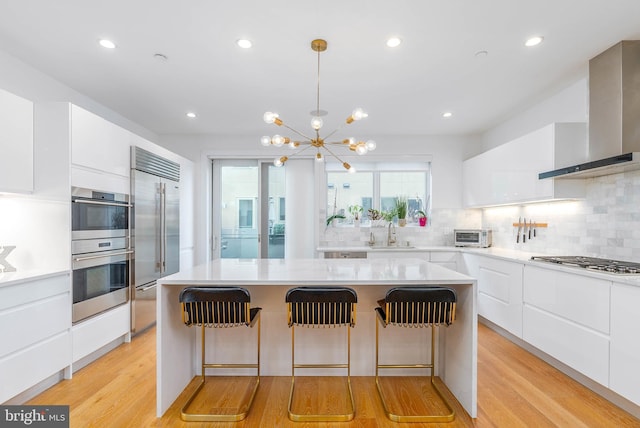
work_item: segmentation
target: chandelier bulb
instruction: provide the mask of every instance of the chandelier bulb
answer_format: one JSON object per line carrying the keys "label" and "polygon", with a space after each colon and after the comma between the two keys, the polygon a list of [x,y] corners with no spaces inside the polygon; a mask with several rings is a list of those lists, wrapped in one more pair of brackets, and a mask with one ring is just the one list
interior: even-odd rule
{"label": "chandelier bulb", "polygon": [[264,113],[263,118],[264,122],[268,124],[272,124],[278,116],[278,114],[273,112],[268,111]]}
{"label": "chandelier bulb", "polygon": [[323,157],[321,153],[319,152],[317,152],[316,157],[316,161],[321,162],[323,161]]}
{"label": "chandelier bulb", "polygon": [[267,136],[262,136],[260,140],[261,144],[264,146],[269,146],[271,143],[271,137]]}
{"label": "chandelier bulb", "polygon": [[323,124],[323,122],[322,118],[316,116],[311,119],[311,127],[315,130],[317,131],[322,128]]}
{"label": "chandelier bulb", "polygon": [[342,166],[343,164],[343,166],[346,170],[350,170],[351,169],[351,165],[349,163],[345,162],[343,162]]}
{"label": "chandelier bulb", "polygon": [[283,156],[279,158],[275,158],[273,164],[275,165],[273,166],[279,167],[283,166],[288,159],[288,157],[287,156]]}
{"label": "chandelier bulb", "polygon": [[373,140],[369,140],[366,142],[366,146],[368,151],[372,151],[376,149],[377,146],[375,141]]}
{"label": "chandelier bulb", "polygon": [[368,114],[361,108],[358,108],[354,109],[351,115],[347,120],[348,125],[354,121],[357,121],[362,119],[368,117]]}
{"label": "chandelier bulb", "polygon": [[366,144],[367,143],[361,142],[360,141],[357,145],[355,150],[358,155],[363,155],[367,153],[368,151]]}
{"label": "chandelier bulb", "polygon": [[285,142],[285,137],[283,137],[280,135],[277,134],[273,136],[272,140],[273,144],[277,147],[281,147]]}

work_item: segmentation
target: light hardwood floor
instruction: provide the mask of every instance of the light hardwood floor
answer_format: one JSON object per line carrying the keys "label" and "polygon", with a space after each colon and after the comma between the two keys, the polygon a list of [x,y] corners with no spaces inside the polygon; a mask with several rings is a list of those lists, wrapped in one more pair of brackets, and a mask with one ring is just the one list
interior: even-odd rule
{"label": "light hardwood floor", "polygon": [[[290,377],[263,377],[251,411],[245,420],[237,423],[205,423],[180,421],[180,404],[174,404],[162,418],[155,418],[155,328],[138,336],[129,344],[124,344],[75,374],[71,380],[61,382],[33,399],[28,404],[70,404],[71,427],[136,427],[185,427],[189,428],[214,427],[401,427],[530,427],[640,427],[640,421],[484,326],[480,324],[478,359],[478,418],[472,421],[458,405],[456,420],[451,423],[423,423],[400,424],[389,421],[384,415],[372,377],[352,377],[352,385],[356,402],[356,418],[349,423],[295,423],[288,420],[287,409],[290,381]],[[343,391],[337,380],[323,377],[318,379],[300,378],[300,397],[308,397],[303,388],[320,391],[322,396],[329,397]],[[403,397],[398,405],[425,406],[429,404],[413,402],[414,392],[421,387],[408,379],[394,379],[384,386],[391,388]],[[175,403],[181,403],[192,387],[192,383]],[[305,406],[319,404],[301,400],[298,404]],[[216,391],[230,390],[218,384]]]}

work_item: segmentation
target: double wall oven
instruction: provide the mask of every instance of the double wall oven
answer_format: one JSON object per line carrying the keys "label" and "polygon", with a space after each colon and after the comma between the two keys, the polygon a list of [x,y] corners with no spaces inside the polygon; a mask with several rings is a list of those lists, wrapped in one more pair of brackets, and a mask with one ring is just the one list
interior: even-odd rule
{"label": "double wall oven", "polygon": [[73,312],[72,321],[75,323],[127,302],[129,298],[131,279],[131,263],[133,251],[130,244],[130,198],[128,194],[111,193],[76,187],[72,187],[72,266]]}

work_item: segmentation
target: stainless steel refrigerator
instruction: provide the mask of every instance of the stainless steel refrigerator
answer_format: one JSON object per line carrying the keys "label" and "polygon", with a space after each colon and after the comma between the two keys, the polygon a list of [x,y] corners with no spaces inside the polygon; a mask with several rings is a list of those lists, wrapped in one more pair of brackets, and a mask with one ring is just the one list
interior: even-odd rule
{"label": "stainless steel refrigerator", "polygon": [[180,259],[179,254],[179,189],[180,165],[137,147],[132,147],[132,169],[131,173],[132,183],[132,238],[134,250],[134,261],[132,270],[133,282],[131,301],[131,330],[134,335],[153,325],[156,320],[156,280],[179,270]]}

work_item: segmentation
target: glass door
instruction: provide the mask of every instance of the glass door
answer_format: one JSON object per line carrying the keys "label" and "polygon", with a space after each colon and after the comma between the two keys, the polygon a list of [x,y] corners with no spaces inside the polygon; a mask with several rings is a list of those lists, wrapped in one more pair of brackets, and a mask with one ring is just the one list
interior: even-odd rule
{"label": "glass door", "polygon": [[270,161],[218,159],[212,161],[213,168],[212,205],[212,221],[214,236],[214,257],[227,258],[284,258],[284,235],[285,231],[284,220],[284,168],[274,168]]}

